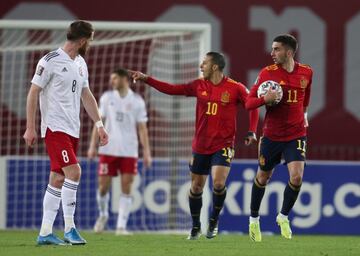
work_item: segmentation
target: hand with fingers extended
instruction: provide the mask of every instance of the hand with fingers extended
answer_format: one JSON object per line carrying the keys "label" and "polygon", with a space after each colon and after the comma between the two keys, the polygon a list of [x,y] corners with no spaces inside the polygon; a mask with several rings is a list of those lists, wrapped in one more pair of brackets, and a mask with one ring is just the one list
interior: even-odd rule
{"label": "hand with fingers extended", "polygon": [[36,142],[37,138],[37,134],[35,129],[29,128],[27,128],[23,136],[24,139],[26,143],[26,145],[32,148]]}

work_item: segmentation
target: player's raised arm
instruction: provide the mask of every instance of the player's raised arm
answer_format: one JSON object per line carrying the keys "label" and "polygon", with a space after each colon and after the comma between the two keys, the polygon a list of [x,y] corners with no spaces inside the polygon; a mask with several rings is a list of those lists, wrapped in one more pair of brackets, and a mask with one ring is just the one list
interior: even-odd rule
{"label": "player's raised arm", "polygon": [[106,145],[108,142],[108,135],[103,126],[97,103],[93,95],[88,87],[86,87],[82,89],[81,98],[86,111],[89,115],[91,119],[95,122],[96,127],[98,128],[98,132],[100,140],[100,146]]}
{"label": "player's raised arm", "polygon": [[135,81],[138,80],[143,81],[159,91],[170,95],[180,95],[189,96],[192,94],[191,91],[191,84],[178,84],[176,85],[157,80],[149,76],[138,71],[130,71],[131,75],[132,73],[132,77]]}
{"label": "player's raised arm", "polygon": [[32,84],[27,97],[26,112],[27,121],[26,124],[26,130],[23,136],[27,145],[27,146],[32,147],[36,142],[37,137],[35,119],[36,121],[36,113],[38,101],[39,94],[42,88],[34,84]]}

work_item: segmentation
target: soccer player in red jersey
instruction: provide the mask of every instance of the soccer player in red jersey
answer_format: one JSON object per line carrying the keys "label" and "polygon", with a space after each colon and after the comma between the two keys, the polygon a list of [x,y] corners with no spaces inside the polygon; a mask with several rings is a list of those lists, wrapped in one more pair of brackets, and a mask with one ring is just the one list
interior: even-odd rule
{"label": "soccer player in red jersey", "polygon": [[[284,192],[284,198],[281,210],[276,219],[277,224],[280,226],[282,236],[291,240],[292,234],[288,218],[289,213],[296,201],[301,187],[304,168],[306,147],[306,131],[308,124],[306,111],[309,103],[313,71],[308,65],[304,65],[295,61],[294,58],[298,45],[296,38],[291,35],[286,34],[277,36],[273,41],[271,55],[275,64],[262,69],[256,81],[249,94],[246,106],[247,110],[255,109],[266,104],[266,112],[263,129],[263,136],[260,140],[259,145],[259,166],[252,190],[251,203],[251,212],[249,229],[249,233],[251,240],[261,242],[261,234],[259,220],[259,208],[265,191],[265,187],[269,181],[273,172],[275,166],[280,163],[282,155],[283,156],[288,168],[290,178]],[[280,98],[280,92],[270,89],[265,96],[258,98],[257,93],[258,88],[263,82],[269,80],[275,81],[281,85],[283,92],[283,96],[281,100],[278,104],[273,104]]]}
{"label": "soccer player in red jersey", "polygon": [[[188,239],[193,240],[200,238],[201,230],[200,215],[202,204],[202,193],[207,178],[211,171],[213,182],[213,205],[212,212],[210,216],[207,234],[207,238],[212,238],[216,236],[218,231],[218,218],[226,197],[226,190],[225,183],[230,170],[230,164],[234,154],[234,142],[236,127],[236,117],[239,104],[245,105],[248,93],[248,91],[244,85],[229,78],[223,75],[223,71],[225,64],[225,60],[222,54],[215,52],[208,52],[200,66],[203,77],[187,84],[173,85],[163,82],[157,80],[140,72],[133,72],[133,78],[137,80],[141,80],[158,90],[164,93],[172,95],[183,95],[197,98],[196,113],[196,129],[192,144],[193,156],[190,163],[191,179],[191,188],[189,194],[189,202],[190,210],[193,222],[193,226]],[[250,124],[249,131],[244,144],[251,145],[256,139],[256,131],[259,112],[255,109],[249,112]]]}

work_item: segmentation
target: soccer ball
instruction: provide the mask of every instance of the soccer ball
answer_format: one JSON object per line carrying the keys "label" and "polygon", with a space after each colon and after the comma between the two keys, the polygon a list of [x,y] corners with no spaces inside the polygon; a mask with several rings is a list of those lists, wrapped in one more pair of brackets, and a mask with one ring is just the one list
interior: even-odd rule
{"label": "soccer ball", "polygon": [[280,84],[276,82],[271,80],[266,80],[268,81],[265,81],[259,86],[257,91],[257,95],[259,98],[263,96],[267,93],[270,88],[279,92],[280,92],[280,98],[275,101],[274,104],[278,104],[281,101],[283,94],[282,88]]}

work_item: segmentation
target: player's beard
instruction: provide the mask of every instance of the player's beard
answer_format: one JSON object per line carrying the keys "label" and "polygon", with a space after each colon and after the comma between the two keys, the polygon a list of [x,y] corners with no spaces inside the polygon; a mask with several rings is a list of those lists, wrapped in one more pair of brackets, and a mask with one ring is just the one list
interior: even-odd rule
{"label": "player's beard", "polygon": [[84,57],[86,53],[88,48],[88,44],[86,43],[81,47],[79,48],[78,53],[83,57]]}
{"label": "player's beard", "polygon": [[273,58],[274,63],[277,64],[281,65],[285,63],[286,63],[287,59],[287,57],[285,56],[278,56],[280,57]]}

